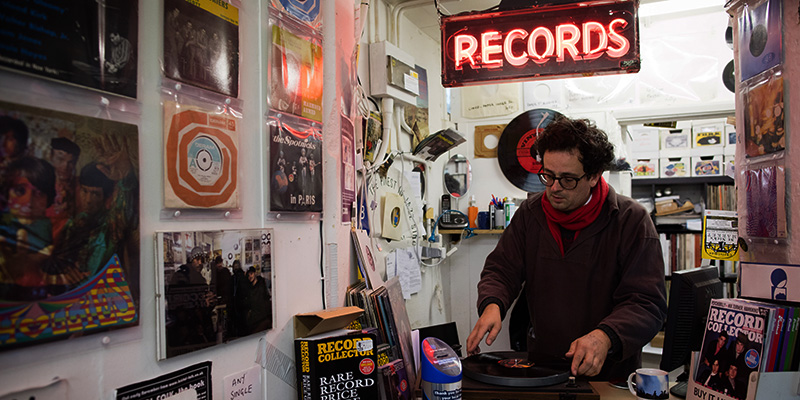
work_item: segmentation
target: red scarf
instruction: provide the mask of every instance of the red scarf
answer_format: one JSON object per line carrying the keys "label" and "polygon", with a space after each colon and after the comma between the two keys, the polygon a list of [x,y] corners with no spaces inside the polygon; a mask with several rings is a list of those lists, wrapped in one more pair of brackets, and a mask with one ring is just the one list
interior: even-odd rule
{"label": "red scarf", "polygon": [[566,229],[575,231],[575,238],[577,238],[579,231],[587,226],[597,218],[604,204],[609,191],[609,187],[605,180],[601,176],[591,193],[591,198],[588,203],[568,213],[563,212],[555,209],[550,203],[546,193],[543,196],[542,206],[547,220],[549,229],[560,249],[563,257],[564,254],[564,248],[559,227],[560,226]]}

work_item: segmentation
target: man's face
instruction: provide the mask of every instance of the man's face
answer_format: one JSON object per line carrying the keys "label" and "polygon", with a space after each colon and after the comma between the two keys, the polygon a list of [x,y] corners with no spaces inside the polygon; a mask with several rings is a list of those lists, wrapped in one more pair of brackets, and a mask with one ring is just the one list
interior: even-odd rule
{"label": "man's face", "polygon": [[718,360],[715,360],[712,365],[712,371],[713,373],[717,373],[719,371],[719,367],[720,365]]}
{"label": "man's face", "polygon": [[718,339],[717,347],[724,347],[727,339],[725,336],[720,336]]}
{"label": "man's face", "polygon": [[256,279],[256,273],[253,271],[248,271],[247,274],[248,281],[252,284],[253,283],[255,283]]}
{"label": "man's face", "polygon": [[79,199],[78,203],[80,212],[84,212],[89,214],[93,214],[101,211],[104,207],[104,201],[103,190],[98,187],[94,187],[83,185],[81,185],[78,193]]}
{"label": "man's face", "polygon": [[[552,186],[546,188],[546,192],[548,199],[553,207],[557,210],[564,212],[569,212],[574,210],[585,204],[589,198],[591,190],[597,183],[599,179],[599,175],[595,176],[586,176],[579,180],[576,187],[570,190],[564,189],[561,185],[560,181],[556,181]],[[544,153],[542,172],[548,173],[553,175],[557,178],[566,177],[579,178],[585,174],[582,163],[579,161],[577,149],[569,151],[548,151]]]}
{"label": "man's face", "polygon": [[71,179],[74,175],[77,159],[71,154],[62,150],[53,149],[51,153],[51,163],[55,169],[57,179],[63,181]]}
{"label": "man's face", "polygon": [[13,157],[18,155],[19,151],[19,144],[14,135],[12,131],[8,131],[2,135],[3,141],[3,145],[2,149],[3,151],[3,155],[7,157]]}
{"label": "man's face", "polygon": [[26,177],[17,176],[13,181],[9,192],[9,207],[11,214],[18,218],[39,218],[44,216],[47,208],[47,196],[33,185]]}
{"label": "man's face", "polygon": [[743,352],[745,347],[743,342],[737,340],[736,345],[736,352],[739,353]]}
{"label": "man's face", "polygon": [[736,378],[738,372],[738,368],[734,365],[730,365],[728,371],[728,376],[731,380],[732,379]]}

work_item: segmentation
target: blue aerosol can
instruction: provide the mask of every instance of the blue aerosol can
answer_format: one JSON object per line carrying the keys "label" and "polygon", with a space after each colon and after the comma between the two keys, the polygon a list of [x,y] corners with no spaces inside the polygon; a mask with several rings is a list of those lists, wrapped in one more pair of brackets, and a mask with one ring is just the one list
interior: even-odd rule
{"label": "blue aerosol can", "polygon": [[421,364],[422,396],[423,400],[461,400],[462,363],[456,352],[442,340],[434,337],[428,337],[422,341],[420,354]]}

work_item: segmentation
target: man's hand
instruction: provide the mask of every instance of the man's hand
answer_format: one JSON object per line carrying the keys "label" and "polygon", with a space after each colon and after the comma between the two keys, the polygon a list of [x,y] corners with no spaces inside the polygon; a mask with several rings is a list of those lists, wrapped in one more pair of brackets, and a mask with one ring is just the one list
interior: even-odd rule
{"label": "man's hand", "polygon": [[611,347],[611,342],[607,335],[600,329],[596,329],[591,332],[577,339],[571,343],[569,350],[565,355],[568,358],[572,358],[571,371],[572,375],[577,376],[581,375],[592,376],[599,374]]}
{"label": "man's hand", "polygon": [[500,307],[493,303],[486,306],[482,314],[467,339],[467,351],[468,355],[480,353],[479,343],[488,332],[486,339],[486,344],[490,346],[494,342],[502,327],[501,324]]}

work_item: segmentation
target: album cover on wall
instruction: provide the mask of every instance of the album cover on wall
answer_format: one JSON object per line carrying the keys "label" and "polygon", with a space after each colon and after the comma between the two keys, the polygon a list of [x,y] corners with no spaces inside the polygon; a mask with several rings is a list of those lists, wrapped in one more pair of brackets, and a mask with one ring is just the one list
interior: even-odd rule
{"label": "album cover on wall", "polygon": [[99,3],[94,0],[74,0],[55,2],[3,2],[3,40],[0,46],[0,66],[46,78],[134,98],[137,94],[138,7],[137,1],[119,0],[107,0]]}
{"label": "album cover on wall", "polygon": [[747,157],[755,157],[780,151],[785,149],[786,145],[784,94],[784,81],[781,73],[770,76],[760,82],[754,84],[744,92],[744,103],[746,108],[745,117],[745,152]]}
{"label": "album cover on wall", "polygon": [[746,196],[745,231],[748,237],[786,238],[785,181],[785,172],[783,166],[766,166],[745,171]]}
{"label": "album cover on wall", "polygon": [[271,108],[320,122],[322,121],[323,61],[323,56],[320,37],[313,31],[299,24],[289,20],[284,20],[276,17],[269,20],[272,25],[272,43],[270,53],[269,83],[270,89],[268,101]]}
{"label": "album cover on wall", "polygon": [[353,123],[346,117],[343,114],[340,119],[341,127],[341,146],[342,153],[341,162],[342,166],[341,171],[342,212],[341,221],[344,223],[350,223],[353,204],[356,198],[355,177],[355,144],[354,146],[355,135]]}
{"label": "album cover on wall", "polygon": [[239,65],[239,9],[227,2],[210,0],[164,0],[164,73],[166,77],[192,85],[234,97],[238,97]]}
{"label": "album cover on wall", "polygon": [[228,114],[192,106],[183,105],[170,101],[165,101],[164,109],[164,208],[191,208],[222,209],[239,207],[238,161],[238,125],[241,119]]}
{"label": "album cover on wall", "polygon": [[322,133],[321,126],[308,120],[288,114],[271,111],[267,123],[269,131],[270,159],[270,211],[299,211],[322,212]]}
{"label": "album cover on wall", "polygon": [[158,358],[163,359],[213,346],[269,329],[273,328],[273,277],[272,250],[273,228],[261,229],[206,231],[157,232],[155,238],[157,269]]}
{"label": "album cover on wall", "polygon": [[138,324],[139,284],[139,220],[138,129],[135,125],[9,103],[0,102],[0,131],[4,133],[0,164],[0,300],[0,325],[5,328],[0,336],[0,350],[85,335]]}
{"label": "album cover on wall", "polygon": [[315,29],[319,29],[321,27],[322,19],[320,7],[322,0],[271,0],[271,5],[278,11],[289,15],[302,21],[306,24]]}
{"label": "album cover on wall", "polygon": [[768,0],[755,7],[751,7],[746,5],[738,19],[739,60],[738,67],[740,71],[742,82],[766,70],[782,63],[782,0]]}

